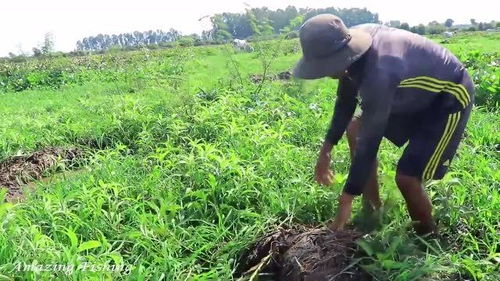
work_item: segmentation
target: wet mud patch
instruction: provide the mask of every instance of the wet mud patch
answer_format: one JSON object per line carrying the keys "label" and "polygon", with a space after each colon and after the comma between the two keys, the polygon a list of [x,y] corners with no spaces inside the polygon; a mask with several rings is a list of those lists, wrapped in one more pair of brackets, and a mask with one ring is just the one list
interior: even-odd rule
{"label": "wet mud patch", "polygon": [[239,266],[236,271],[236,276],[241,280],[290,281],[328,281],[332,280],[341,281],[360,281],[371,280],[370,276],[357,266],[354,256],[358,250],[355,241],[363,235],[353,230],[337,231],[331,231],[327,229],[321,229],[300,227],[292,229],[280,229],[261,238],[240,258]]}
{"label": "wet mud patch", "polygon": [[77,148],[47,147],[30,155],[16,156],[12,157],[0,163],[0,188],[8,188],[7,199],[19,198],[22,197],[22,186],[36,180],[42,179],[50,171],[56,170],[60,167],[74,167],[78,165],[78,160],[84,157],[84,150]]}

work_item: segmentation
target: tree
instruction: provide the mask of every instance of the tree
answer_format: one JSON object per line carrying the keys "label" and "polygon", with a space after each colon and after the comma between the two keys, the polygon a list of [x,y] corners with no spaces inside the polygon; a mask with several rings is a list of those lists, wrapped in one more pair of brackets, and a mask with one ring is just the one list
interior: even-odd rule
{"label": "tree", "polygon": [[393,20],[389,21],[388,25],[391,27],[399,28],[401,26],[401,22],[398,20]]}
{"label": "tree", "polygon": [[33,55],[34,57],[38,57],[42,56],[42,51],[39,49],[35,47],[33,49],[32,47]]}
{"label": "tree", "polygon": [[419,24],[416,29],[416,33],[422,35],[424,35],[426,32],[426,28],[423,24]]}
{"label": "tree", "polygon": [[285,27],[289,25],[291,19],[292,19],[298,16],[298,12],[296,8],[292,6],[288,6],[285,10],[279,9],[269,15],[269,19],[274,29],[274,33],[280,33]]}
{"label": "tree", "polygon": [[44,37],[44,41],[43,44],[40,49],[43,55],[47,55],[53,52],[54,50],[54,41],[53,34],[51,33],[46,33]]}
{"label": "tree", "polygon": [[192,46],[196,45],[197,42],[199,42],[199,37],[197,34],[193,34],[191,35],[185,36],[181,36],[177,41],[177,43],[181,46],[185,47]]}
{"label": "tree", "polygon": [[433,21],[429,23],[426,30],[428,34],[439,34],[445,31],[445,29],[444,25],[437,22],[437,21]]}
{"label": "tree", "polygon": [[405,22],[403,23],[399,26],[400,29],[409,30],[410,30],[409,24]]}
{"label": "tree", "polygon": [[454,22],[452,19],[448,18],[445,22],[445,24],[444,24],[447,28],[451,28]]}
{"label": "tree", "polygon": [[338,10],[338,13],[333,13],[340,17],[344,22],[347,27],[348,27],[365,23],[378,23],[379,21],[378,14],[375,13],[375,14],[369,11],[365,8],[361,9],[357,8],[351,8],[349,9],[342,9]]}
{"label": "tree", "polygon": [[260,9],[256,8],[251,9],[246,11],[246,15],[249,19],[250,25],[254,35],[265,36],[274,34],[274,29],[271,22],[268,17],[270,11],[265,7]]}
{"label": "tree", "polygon": [[470,19],[470,23],[473,25],[476,25],[477,23],[475,19]]}
{"label": "tree", "polygon": [[232,35],[229,31],[229,27],[226,23],[224,18],[222,14],[217,14],[210,18],[212,25],[211,36],[214,40],[219,41],[225,41],[231,39],[232,39]]}
{"label": "tree", "polygon": [[211,35],[211,32],[206,30],[202,31],[202,36],[201,34],[202,41],[212,41],[213,39]]}
{"label": "tree", "polygon": [[485,22],[484,21],[483,26],[484,30],[492,29],[494,28],[494,24]]}
{"label": "tree", "polygon": [[288,33],[290,32],[299,30],[300,27],[304,21],[304,16],[300,15],[297,16],[291,20],[290,21],[289,25],[282,29],[283,32]]}

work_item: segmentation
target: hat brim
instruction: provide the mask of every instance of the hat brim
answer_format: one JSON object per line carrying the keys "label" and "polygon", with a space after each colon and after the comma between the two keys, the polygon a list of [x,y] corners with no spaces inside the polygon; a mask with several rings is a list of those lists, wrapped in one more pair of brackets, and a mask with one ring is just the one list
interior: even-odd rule
{"label": "hat brim", "polygon": [[332,56],[320,59],[306,59],[302,57],[295,67],[294,70],[294,76],[301,79],[316,79],[329,76],[332,76],[344,71],[353,63],[361,57],[371,46],[373,39],[369,33],[355,29],[350,29],[349,32],[352,37],[348,44],[343,48],[332,55]]}

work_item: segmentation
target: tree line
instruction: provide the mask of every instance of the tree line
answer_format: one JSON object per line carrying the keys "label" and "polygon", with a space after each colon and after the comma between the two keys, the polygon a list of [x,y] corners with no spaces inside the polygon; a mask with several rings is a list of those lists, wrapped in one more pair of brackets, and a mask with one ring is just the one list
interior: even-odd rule
{"label": "tree line", "polygon": [[204,34],[205,39],[219,41],[231,39],[235,38],[240,39],[245,39],[251,37],[263,37],[277,34],[295,32],[304,21],[316,15],[324,13],[328,13],[336,15],[342,18],[347,27],[363,23],[379,23],[378,14],[371,12],[364,8],[362,9],[357,8],[339,9],[332,7],[316,9],[306,9],[302,8],[298,9],[293,6],[289,6],[285,9],[271,10],[267,8],[257,8],[247,9],[245,13],[227,13],[217,14],[211,17],[212,29]]}
{"label": "tree line", "polygon": [[136,31],[132,33],[112,34],[113,35],[102,34],[86,37],[76,43],[76,47],[77,51],[98,51],[108,49],[112,47],[118,47],[122,48],[131,47],[137,47],[143,45],[149,45],[173,42],[177,41],[181,37],[181,33],[175,29],[171,29],[167,32],[160,30],[151,30],[143,32]]}
{"label": "tree line", "polygon": [[421,35],[428,34],[440,34],[446,31],[456,31],[460,30],[467,31],[483,31],[496,28],[500,28],[500,22],[491,21],[491,22],[478,22],[474,19],[470,19],[470,24],[454,25],[454,19],[448,18],[442,23],[435,21],[430,22],[426,25],[422,24],[410,27],[408,23],[397,20],[392,20],[384,24],[389,26],[407,30]]}
{"label": "tree line", "polygon": [[[271,10],[266,7],[246,9],[244,13],[227,13],[215,14],[209,18],[212,28],[199,34],[182,35],[180,31],[171,29],[167,32],[161,30],[126,33],[121,34],[89,36],[77,42],[76,51],[103,51],[111,48],[132,49],[142,46],[152,48],[177,44],[182,46],[223,43],[235,39],[250,39],[255,40],[269,38],[283,33],[289,38],[294,38],[298,36],[298,30],[304,21],[316,15],[324,13],[334,14],[342,18],[347,27],[365,23],[380,23],[378,15],[364,8],[337,8],[333,7],[313,9],[309,8],[297,8],[292,5],[284,9]],[[483,22],[477,23],[473,18],[470,25],[453,26],[453,19],[447,19],[443,22],[433,21],[426,25],[422,24],[411,26],[407,23],[396,20],[388,21],[385,25],[403,29],[420,34],[439,34],[447,30],[486,30],[500,26],[497,22]]]}
{"label": "tree line", "polygon": [[183,35],[175,29],[170,29],[167,33],[161,30],[141,32],[137,31],[130,33],[107,35],[102,34],[86,37],[76,43],[76,51],[102,51],[113,47],[122,48],[133,48],[141,46],[167,46],[175,42],[182,45],[222,43],[232,39],[263,38],[284,34],[295,37],[300,26],[305,20],[322,13],[329,13],[337,15],[342,18],[347,26],[351,26],[363,23],[379,23],[378,15],[363,8],[338,9],[333,7],[317,9],[306,9],[289,6],[284,9],[271,10],[265,7],[248,9],[242,13],[226,13],[216,14],[210,17],[212,27],[209,31],[204,31],[200,34]]}

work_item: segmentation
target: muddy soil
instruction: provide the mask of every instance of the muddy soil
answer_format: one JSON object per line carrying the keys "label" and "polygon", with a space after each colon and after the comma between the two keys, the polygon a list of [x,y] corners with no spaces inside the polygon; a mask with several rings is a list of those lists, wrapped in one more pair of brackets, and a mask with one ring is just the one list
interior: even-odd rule
{"label": "muddy soil", "polygon": [[18,198],[22,196],[22,191],[21,187],[33,181],[40,179],[49,171],[53,169],[56,170],[59,165],[63,165],[71,167],[77,164],[77,159],[82,158],[84,151],[78,148],[49,147],[29,155],[23,156],[14,156],[0,163],[0,188],[7,188],[8,190],[7,198]]}
{"label": "muddy soil", "polygon": [[354,255],[357,249],[355,240],[361,237],[360,233],[349,230],[333,232],[327,229],[321,229],[301,227],[294,229],[280,229],[263,237],[254,244],[248,252],[244,254],[240,260],[240,265],[236,272],[237,277],[241,277],[241,280],[253,280],[257,280],[276,281],[328,281],[332,280],[339,281],[360,281],[371,280],[368,274],[362,271],[355,263]]}

